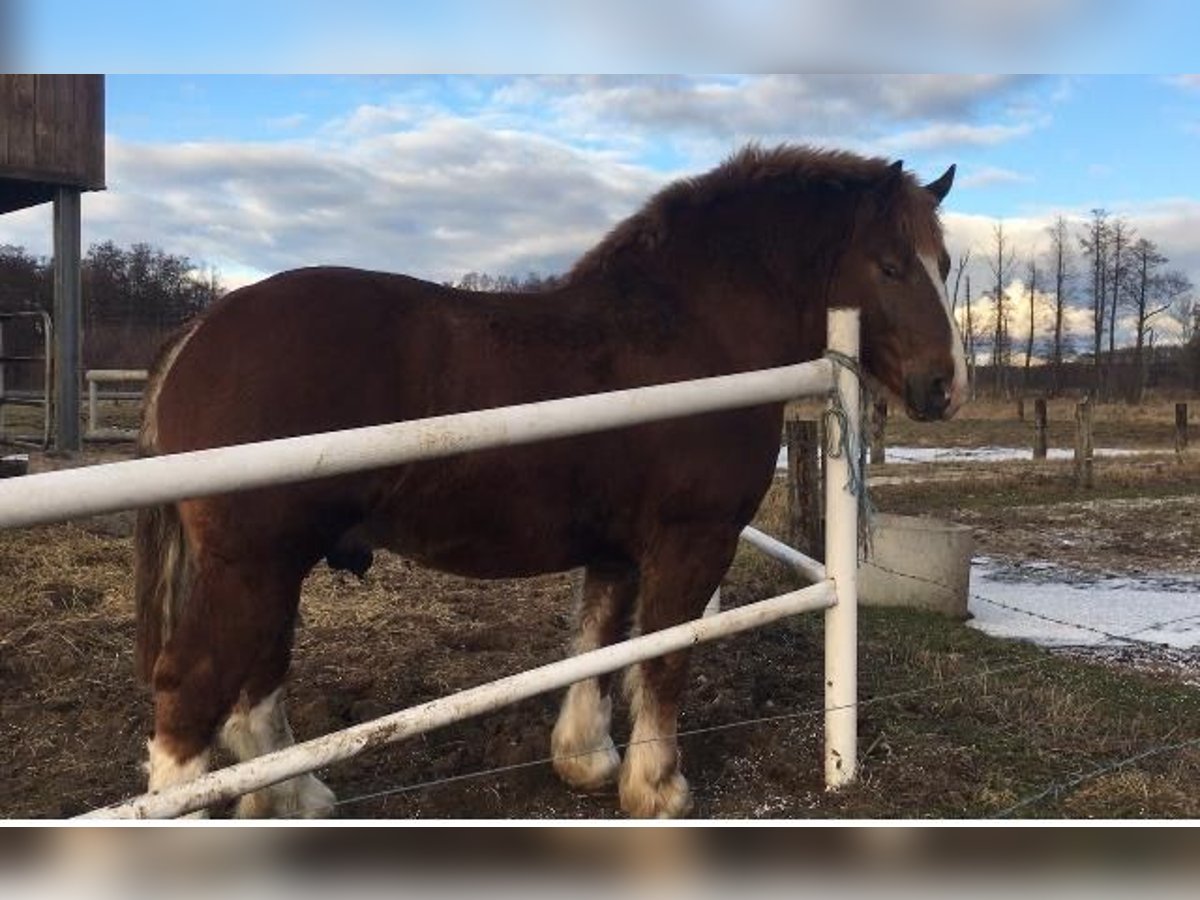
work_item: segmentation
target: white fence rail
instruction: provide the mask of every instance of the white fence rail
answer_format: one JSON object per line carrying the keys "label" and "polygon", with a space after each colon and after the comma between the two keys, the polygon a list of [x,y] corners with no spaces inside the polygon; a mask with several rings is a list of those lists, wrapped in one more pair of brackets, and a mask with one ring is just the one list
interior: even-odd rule
{"label": "white fence rail", "polygon": [[205,496],[316,479],[454,455],[475,450],[510,446],[787,399],[827,391],[831,378],[831,363],[823,359],[788,367],[428,418],[424,419],[131,460],[33,475],[0,483],[0,527],[27,526]]}
{"label": "white fence rail", "polygon": [[[516,445],[828,392],[835,386],[855,444],[859,430],[859,386],[854,373],[823,359],[793,366],[613,392],[32,475],[0,482],[0,527],[20,527],[210,495],[320,478],[491,448]],[[851,460],[846,453],[828,458],[826,485],[826,567],[756,533],[744,536],[759,548],[814,576],[828,574],[811,588],[752,604],[536,669],[202,776],[193,782],[92,813],[99,817],[137,817],[178,815],[350,757],[370,747],[394,741],[688,645],[754,627],[803,610],[826,608],[826,783],[832,789],[854,779],[856,753],[856,650],[857,499],[851,491]],[[829,348],[857,358],[859,325],[857,310],[834,310],[829,317]]]}

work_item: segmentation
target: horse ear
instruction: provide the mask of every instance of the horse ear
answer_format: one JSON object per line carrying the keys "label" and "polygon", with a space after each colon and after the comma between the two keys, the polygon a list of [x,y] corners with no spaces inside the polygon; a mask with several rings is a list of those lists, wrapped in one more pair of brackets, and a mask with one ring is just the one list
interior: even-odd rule
{"label": "horse ear", "polygon": [[951,164],[944,174],[934,181],[925,185],[925,189],[933,194],[939,204],[943,201],[949,192],[953,183],[957,165]]}

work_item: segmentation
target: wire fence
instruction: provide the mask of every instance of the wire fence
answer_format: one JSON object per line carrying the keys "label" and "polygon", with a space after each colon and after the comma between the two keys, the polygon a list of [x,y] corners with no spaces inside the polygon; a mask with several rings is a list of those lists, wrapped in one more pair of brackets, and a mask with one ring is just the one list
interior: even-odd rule
{"label": "wire fence", "polygon": [[[847,708],[859,709],[961,688],[999,676],[1040,670],[1053,662],[1055,657],[1049,653],[1024,662],[990,668],[920,687],[879,694],[848,705],[828,708],[824,705],[767,716],[753,717],[712,726],[680,730],[677,736],[681,741],[705,735],[818,718],[829,712]],[[998,819],[1008,818],[1045,800],[1061,798],[1086,783],[1149,758],[1200,746],[1199,737],[1158,745],[1049,784],[988,817]],[[508,775],[516,772],[551,766],[554,760],[549,756],[513,764],[485,768],[444,777],[405,784],[339,799],[334,806],[341,808],[391,797]],[[1142,633],[1184,621],[1200,620],[1200,613],[1158,621],[1124,634],[1119,634],[1078,622],[1069,621],[971,593],[972,601],[990,604],[1039,620],[1096,634],[1111,642],[1138,645],[1153,651],[1172,650],[1172,645],[1137,637]],[[922,581],[941,590],[951,590],[948,585],[924,577],[872,564],[891,574]],[[619,750],[627,750],[634,741],[616,745]],[[577,756],[607,751],[585,751]]]}
{"label": "wire fence", "polygon": [[[677,737],[683,741],[711,734],[817,719],[832,711],[849,708],[860,710],[901,700],[954,691],[998,677],[1039,671],[1057,660],[1051,652],[1026,661],[994,667],[917,687],[879,694],[842,706],[827,708],[823,705],[678,731]],[[1121,757],[1045,785],[986,818],[1010,818],[1043,802],[1062,799],[1086,783],[1152,758],[1200,746],[1200,736],[1164,743]],[[1153,622],[1126,633],[1117,633],[1000,601],[971,591],[971,601],[995,606],[1036,620],[1077,629],[1103,638],[1102,642],[1087,645],[1090,650],[1118,644],[1135,645],[1155,653],[1178,649],[1164,642],[1142,638],[1137,635],[1184,621],[1200,621],[1200,612]],[[341,798],[335,802],[335,807],[342,809],[387,798],[502,777],[523,771],[550,767],[554,761],[550,755],[512,764],[477,769],[448,776],[397,785]],[[871,564],[892,575],[916,580],[942,591],[952,590],[949,585],[911,573],[880,566],[876,560]],[[616,745],[618,750],[627,750],[634,741]],[[1196,665],[1200,669],[1200,651],[1194,651]],[[590,755],[585,750],[579,756]]]}

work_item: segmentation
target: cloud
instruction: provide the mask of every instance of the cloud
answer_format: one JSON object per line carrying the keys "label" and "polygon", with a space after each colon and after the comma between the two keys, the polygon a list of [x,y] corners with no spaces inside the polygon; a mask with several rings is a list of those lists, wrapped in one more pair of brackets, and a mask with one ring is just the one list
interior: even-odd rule
{"label": "cloud", "polygon": [[[769,136],[873,136],[897,124],[972,117],[979,108],[1031,83],[1025,78],[995,75],[956,76],[932,75],[778,75],[735,78],[661,76],[649,78],[573,77],[523,78],[499,90],[494,99],[503,104],[553,110],[554,118],[570,124],[620,122],[657,131],[687,131],[729,138],[748,135]],[[1005,132],[990,133],[986,126],[974,142],[1005,139]],[[1030,126],[1012,126],[1018,134],[1027,132]]]}
{"label": "cloud", "polygon": [[1008,169],[992,166],[982,166],[970,170],[960,178],[956,179],[956,187],[965,188],[974,188],[1005,184],[1027,183],[1034,180],[1031,176]]}
{"label": "cloud", "polygon": [[[463,121],[444,120],[415,131],[383,135],[338,148],[310,143],[202,143],[150,145],[109,140],[109,191],[88,196],[85,202],[85,240],[148,241],[245,277],[311,264],[341,264],[405,272],[432,279],[451,279],[471,270],[516,274],[560,271],[598,240],[612,223],[635,210],[661,180],[660,176],[536,136],[487,130]],[[16,236],[33,231],[17,221]],[[44,238],[28,243],[45,253]]]}
{"label": "cloud", "polygon": [[1200,91],[1200,74],[1181,74],[1166,78],[1167,83],[1186,90]]}
{"label": "cloud", "polygon": [[266,120],[267,126],[274,129],[283,130],[290,130],[299,128],[308,122],[309,116],[304,113],[295,113],[289,115],[274,117]]}
{"label": "cloud", "polygon": [[971,146],[990,146],[1026,136],[1033,131],[1034,125],[1027,122],[1014,125],[973,125],[961,123],[938,123],[924,127],[887,136],[879,141],[882,145],[899,150],[924,150]]}

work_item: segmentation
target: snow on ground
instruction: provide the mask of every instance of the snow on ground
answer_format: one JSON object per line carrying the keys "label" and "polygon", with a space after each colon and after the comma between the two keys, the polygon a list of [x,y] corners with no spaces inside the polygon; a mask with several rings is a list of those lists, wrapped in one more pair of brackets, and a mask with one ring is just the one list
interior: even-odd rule
{"label": "snow on ground", "polygon": [[[1032,449],[1027,447],[999,447],[993,446],[974,448],[946,447],[921,447],[887,446],[885,456],[887,464],[946,463],[981,462],[988,463],[1032,459]],[[1115,448],[1096,448],[1093,453],[1097,457],[1120,457],[1137,455],[1143,451]],[[1050,448],[1047,455],[1049,460],[1068,460],[1073,458],[1075,452],[1070,449]],[[776,468],[787,469],[787,452],[785,447],[780,450]]]}
{"label": "snow on ground", "polygon": [[1131,637],[1180,649],[1200,649],[1200,577],[1163,575],[1115,576],[1071,570],[1046,562],[1004,564],[984,558],[975,559],[971,574],[970,625],[994,636],[1024,639],[1051,646],[1116,645],[1124,644],[1098,632]]}
{"label": "snow on ground", "polygon": [[[974,448],[890,447],[886,448],[885,458],[887,463],[892,464],[944,462],[983,462],[987,463],[1020,460],[1032,460],[1032,448],[997,447],[993,446]],[[1119,457],[1137,455],[1140,451],[1135,450],[1110,448],[1095,448],[1094,455],[1098,457]],[[1051,460],[1065,460],[1074,458],[1074,449],[1049,448],[1047,458]]]}

